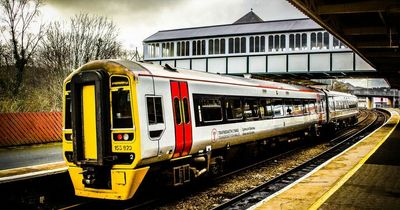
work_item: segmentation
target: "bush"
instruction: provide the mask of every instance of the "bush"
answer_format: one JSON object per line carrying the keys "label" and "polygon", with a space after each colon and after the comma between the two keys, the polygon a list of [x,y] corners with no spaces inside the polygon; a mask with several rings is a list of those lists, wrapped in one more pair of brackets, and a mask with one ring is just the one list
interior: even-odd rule
{"label": "bush", "polygon": [[[46,70],[35,68],[28,68],[25,74],[19,93],[15,96],[12,92],[13,82],[13,75],[9,73],[4,73],[4,68],[0,77],[0,81],[3,81],[3,87],[1,87],[0,96],[0,113],[17,112],[43,112],[62,111],[62,89],[63,75],[50,74]],[[43,73],[47,72],[47,74]]]}

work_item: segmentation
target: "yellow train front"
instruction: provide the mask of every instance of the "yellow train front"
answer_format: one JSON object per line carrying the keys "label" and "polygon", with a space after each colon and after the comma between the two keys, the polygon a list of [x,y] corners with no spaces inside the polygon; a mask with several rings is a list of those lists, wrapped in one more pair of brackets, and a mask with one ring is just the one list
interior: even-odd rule
{"label": "yellow train front", "polygon": [[148,167],[136,168],[140,158],[140,141],[136,140],[140,135],[138,118],[135,92],[135,75],[123,65],[110,61],[96,61],[87,64],[72,73],[64,82],[64,106],[63,110],[64,116],[63,142],[64,158],[68,165],[68,170],[73,183],[76,195],[80,196],[98,198],[124,200],[132,197],[148,171]]}

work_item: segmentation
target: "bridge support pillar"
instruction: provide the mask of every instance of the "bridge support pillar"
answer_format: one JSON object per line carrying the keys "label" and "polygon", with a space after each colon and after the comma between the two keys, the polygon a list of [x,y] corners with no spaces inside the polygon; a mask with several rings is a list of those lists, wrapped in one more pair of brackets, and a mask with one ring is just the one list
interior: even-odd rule
{"label": "bridge support pillar", "polygon": [[394,98],[392,97],[388,97],[388,107],[393,108],[394,106]]}
{"label": "bridge support pillar", "polygon": [[366,97],[366,99],[367,109],[371,109],[374,108],[373,105],[373,97]]}

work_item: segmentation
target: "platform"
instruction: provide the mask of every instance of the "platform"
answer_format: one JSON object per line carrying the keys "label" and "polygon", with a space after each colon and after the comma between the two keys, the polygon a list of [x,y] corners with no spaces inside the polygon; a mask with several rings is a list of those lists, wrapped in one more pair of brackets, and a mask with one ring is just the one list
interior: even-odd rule
{"label": "platform", "polygon": [[1,148],[0,151],[0,184],[3,183],[15,181],[32,178],[40,176],[44,176],[67,171],[66,165],[62,157],[62,143],[51,143],[49,144],[41,144],[29,146],[21,146]]}
{"label": "platform", "polygon": [[391,113],[391,116],[385,124],[356,144],[317,168],[306,176],[250,208],[251,209],[347,209],[392,209],[399,208],[400,204],[400,151],[400,126],[398,126],[400,118],[399,114],[400,110],[388,109]]}

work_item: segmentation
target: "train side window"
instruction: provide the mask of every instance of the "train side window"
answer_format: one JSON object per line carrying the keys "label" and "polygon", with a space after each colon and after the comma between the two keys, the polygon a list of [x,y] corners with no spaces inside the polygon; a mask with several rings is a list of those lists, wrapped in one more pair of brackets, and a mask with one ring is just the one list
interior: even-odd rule
{"label": "train side window", "polygon": [[244,103],[244,116],[246,119],[247,120],[255,120],[259,118],[259,112],[258,103],[257,99],[246,99]]}
{"label": "train side window", "polygon": [[273,99],[273,109],[274,117],[282,117],[284,115],[283,106],[283,100],[281,99]]}
{"label": "train side window", "polygon": [[116,91],[112,91],[112,103],[113,123],[113,128],[132,128],[133,126],[131,108],[131,103],[129,91],[125,91],[120,90]]}
{"label": "train side window", "polygon": [[273,116],[273,105],[271,99],[261,99],[260,102],[260,114],[263,119],[270,118],[274,117]]}
{"label": "train side window", "polygon": [[240,98],[236,98],[234,99],[228,99],[225,101],[225,105],[226,115],[227,120],[239,120],[243,119],[242,105],[241,102]]}
{"label": "train side window", "polygon": [[303,115],[303,106],[301,100],[297,99],[298,100],[293,100],[293,114],[294,116],[298,116]]}
{"label": "train side window", "polygon": [[220,122],[223,120],[222,115],[222,110],[221,101],[217,98],[203,98],[198,101],[198,105],[197,109],[198,113],[198,118],[200,122],[209,123]]}
{"label": "train side window", "polygon": [[284,101],[285,107],[284,112],[285,110],[284,114],[285,112],[285,116],[289,116],[293,115],[293,111],[292,100],[290,99],[285,99]]}
{"label": "train side window", "polygon": [[184,123],[186,124],[190,123],[190,119],[189,108],[188,99],[186,98],[183,99],[184,116]]}
{"label": "train side window", "polygon": [[309,105],[308,104],[308,100],[304,100],[302,101],[303,103],[303,110],[305,115],[306,115],[310,114]]}
{"label": "train side window", "polygon": [[155,124],[164,123],[163,117],[162,104],[161,97],[147,97],[147,103],[148,119],[148,123],[151,124]]}
{"label": "train side window", "polygon": [[335,109],[334,98],[333,97],[329,97],[328,99],[329,105],[329,110],[334,111]]}
{"label": "train side window", "polygon": [[309,100],[309,108],[310,114],[315,114],[316,112],[315,101],[313,100]]}
{"label": "train side window", "polygon": [[67,129],[71,129],[72,127],[72,103],[70,94],[69,94],[65,96],[65,123],[64,128]]}
{"label": "train side window", "polygon": [[181,124],[182,120],[181,122],[181,113],[179,100],[178,98],[174,98],[174,102],[175,118],[176,124],[179,124],[177,125]]}

